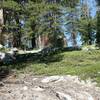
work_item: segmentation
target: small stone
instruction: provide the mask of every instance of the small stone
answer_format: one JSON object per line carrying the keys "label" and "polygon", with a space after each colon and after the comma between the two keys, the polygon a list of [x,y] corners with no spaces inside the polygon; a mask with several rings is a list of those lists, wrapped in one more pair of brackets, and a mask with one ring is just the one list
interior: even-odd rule
{"label": "small stone", "polygon": [[33,88],[33,90],[38,91],[44,91],[44,89],[40,87],[37,86]]}
{"label": "small stone", "polygon": [[37,80],[39,78],[33,78],[33,81]]}
{"label": "small stone", "polygon": [[45,83],[54,82],[60,79],[60,76],[51,76],[46,78],[45,78],[40,82]]}
{"label": "small stone", "polygon": [[59,92],[56,92],[56,96],[61,100],[72,100],[71,96],[70,95]]}
{"label": "small stone", "polygon": [[24,86],[23,89],[24,90],[26,91],[27,89],[28,91],[28,87],[26,86]]}
{"label": "small stone", "polygon": [[4,83],[2,82],[0,82],[0,87],[3,87],[4,85]]}
{"label": "small stone", "polygon": [[62,75],[59,79],[60,80],[58,80],[54,83],[61,82],[65,82],[66,80]]}
{"label": "small stone", "polygon": [[83,85],[85,85],[85,81],[82,80],[81,83]]}
{"label": "small stone", "polygon": [[9,90],[8,93],[11,93],[11,90]]}

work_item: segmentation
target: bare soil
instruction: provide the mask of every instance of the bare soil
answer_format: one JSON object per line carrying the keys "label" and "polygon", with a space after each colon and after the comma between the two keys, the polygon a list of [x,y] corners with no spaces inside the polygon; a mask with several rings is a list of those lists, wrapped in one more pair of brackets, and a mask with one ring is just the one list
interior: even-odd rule
{"label": "bare soil", "polygon": [[100,100],[100,88],[98,87],[96,87],[96,83],[91,82],[91,80],[84,81],[79,79],[77,76],[72,76],[68,75],[64,76],[35,76],[31,74],[29,75],[25,75],[23,74],[17,77],[15,76],[17,75],[12,75],[8,77],[0,82],[0,100]]}

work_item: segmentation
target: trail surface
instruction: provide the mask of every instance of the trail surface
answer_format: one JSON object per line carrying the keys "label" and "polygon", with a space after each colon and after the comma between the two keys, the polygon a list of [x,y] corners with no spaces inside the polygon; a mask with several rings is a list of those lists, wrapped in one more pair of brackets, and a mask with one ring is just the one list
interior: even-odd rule
{"label": "trail surface", "polygon": [[0,100],[100,100],[100,88],[96,87],[94,82],[93,84],[89,79],[87,82],[81,80],[76,76],[72,76],[68,75],[64,76],[41,76],[25,75],[23,74],[18,77],[14,76],[16,75],[10,76],[2,82],[0,84]]}

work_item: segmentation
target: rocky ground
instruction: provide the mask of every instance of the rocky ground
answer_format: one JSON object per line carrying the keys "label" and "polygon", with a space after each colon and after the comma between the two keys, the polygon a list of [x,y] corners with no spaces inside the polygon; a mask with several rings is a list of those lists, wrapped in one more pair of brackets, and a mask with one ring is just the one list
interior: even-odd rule
{"label": "rocky ground", "polygon": [[2,80],[2,82],[0,84],[0,100],[100,100],[100,88],[96,87],[96,83],[91,83],[90,79],[89,81],[88,79],[86,82],[81,80],[76,76],[69,76],[71,75],[63,76],[40,76],[26,75],[22,74],[24,75],[20,75],[20,77],[16,77],[16,75],[10,76],[6,79]]}

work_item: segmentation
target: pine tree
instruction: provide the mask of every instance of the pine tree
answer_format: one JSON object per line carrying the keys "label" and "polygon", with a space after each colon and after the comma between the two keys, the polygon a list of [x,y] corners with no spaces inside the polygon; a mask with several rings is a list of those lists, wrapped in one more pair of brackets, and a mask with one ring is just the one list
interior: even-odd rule
{"label": "pine tree", "polygon": [[79,32],[82,33],[82,37],[84,42],[85,43],[89,45],[92,45],[93,39],[93,35],[96,29],[95,23],[96,24],[95,18],[92,18],[90,14],[90,9],[89,8],[86,0],[82,0],[81,7],[81,16],[78,23],[79,25],[78,24],[79,28]]}
{"label": "pine tree", "polygon": [[[13,45],[19,47],[21,44],[21,37],[26,36],[31,37],[31,38],[35,36],[35,37],[42,34],[48,34],[49,38],[51,38],[50,41],[54,40],[56,41],[51,43],[55,43],[54,46],[56,43],[58,42],[56,42],[59,37],[60,36],[62,35],[63,37],[63,32],[61,30],[60,24],[61,10],[62,4],[64,7],[71,6],[73,8],[79,0],[70,0],[72,1],[67,0],[59,1],[58,3],[58,0],[49,0],[50,1],[52,1],[52,3],[48,3],[48,1],[48,0],[23,0],[22,1],[18,0],[3,0],[2,3],[2,8],[4,11],[4,22],[5,26],[3,30],[5,32],[7,32],[13,34]],[[21,21],[24,21],[24,25],[22,25]]]}
{"label": "pine tree", "polygon": [[100,49],[100,0],[97,0],[98,5],[97,18],[97,27],[96,40],[97,45]]}

